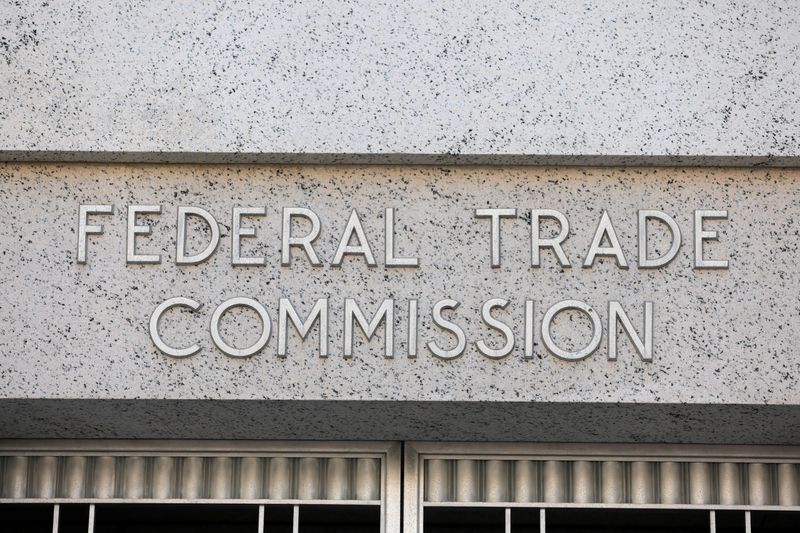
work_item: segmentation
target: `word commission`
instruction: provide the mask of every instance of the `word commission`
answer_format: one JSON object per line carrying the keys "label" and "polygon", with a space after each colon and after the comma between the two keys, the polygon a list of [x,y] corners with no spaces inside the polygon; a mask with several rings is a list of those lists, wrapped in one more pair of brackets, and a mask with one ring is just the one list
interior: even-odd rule
{"label": "word commission", "polygon": [[[544,347],[558,358],[571,361],[581,360],[594,353],[601,344],[603,329],[600,315],[588,303],[567,298],[549,306],[540,320],[535,316],[536,302],[526,299],[524,317],[524,358],[534,358],[535,336],[538,328]],[[271,336],[272,322],[267,309],[254,298],[239,297],[226,300],[216,307],[210,319],[210,335],[215,346],[229,357],[251,357],[265,348]],[[201,207],[181,206],[177,208],[176,265],[195,265],[207,260],[216,252],[221,238],[220,225],[213,215]],[[682,242],[681,229],[671,216],[658,210],[639,210],[637,214],[638,230],[638,269],[662,268],[676,257]],[[292,248],[300,249],[311,266],[323,266],[314,245],[322,226],[319,216],[309,208],[286,207],[281,212],[281,266],[289,266],[293,259]],[[396,301],[384,299],[370,319],[354,299],[344,299],[343,357],[353,357],[354,329],[356,324],[370,340],[382,325],[384,331],[384,357],[395,357],[394,336]],[[563,213],[550,209],[530,209],[531,224],[531,268],[541,267],[542,250],[549,250],[562,269],[573,266],[562,248],[570,233],[569,221]],[[328,337],[329,300],[325,298],[316,301],[304,319],[288,298],[281,298],[278,307],[277,356],[286,357],[288,329],[290,323],[304,340],[315,326],[319,333],[319,357],[329,356]],[[608,359],[616,360],[619,327],[628,336],[642,360],[653,361],[653,303],[643,302],[643,327],[638,332],[619,302],[611,300],[608,304]],[[443,347],[441,338],[424,344],[433,356],[447,360],[463,355],[467,342],[463,328],[449,318],[460,302],[444,298],[433,304],[430,316],[434,325],[451,338]],[[329,265],[340,267],[346,255],[360,258],[368,268],[378,266],[373,249],[368,241],[359,213],[353,209]],[[222,316],[235,306],[254,310],[261,322],[261,335],[255,343],[245,348],[234,347],[223,339],[219,327]],[[598,257],[612,258],[620,269],[630,267],[608,213],[603,210],[581,265],[590,269]],[[151,234],[153,229],[139,220],[142,215],[161,215],[161,205],[129,205],[127,209],[126,260],[127,264],[156,264],[161,262],[161,255],[143,253],[138,250],[137,241]],[[492,313],[508,308],[509,300],[491,297],[482,304],[481,317],[486,325],[500,334],[504,340],[498,347],[481,340],[475,342],[478,351],[487,358],[502,359],[513,351],[516,341],[512,328]],[[554,343],[550,328],[556,316],[563,311],[579,312],[588,317],[592,331],[590,343],[578,349],[567,350]],[[232,209],[231,232],[231,264],[235,266],[258,266],[266,264],[266,257],[243,256],[241,246],[242,238],[256,238],[255,228],[244,225],[244,217],[266,217],[266,207],[236,207]],[[149,330],[152,341],[161,352],[172,357],[188,357],[202,350],[197,343],[177,348],[164,341],[159,330],[159,322],[163,314],[175,307],[184,307],[197,312],[202,303],[187,297],[173,297],[159,304],[150,316]],[[703,248],[706,241],[718,240],[718,232],[707,228],[706,220],[728,218],[726,210],[695,210],[693,220],[694,268],[728,268],[728,260],[707,258]],[[490,266],[496,268],[502,264],[501,231],[504,222],[518,217],[517,209],[501,208],[475,209],[474,218],[487,220]],[[114,214],[113,204],[90,204],[79,207],[77,263],[87,264],[89,236],[103,235],[104,225],[90,222],[90,217]],[[420,268],[420,260],[414,257],[398,257],[395,252],[395,208],[384,210],[384,238],[383,261],[385,267]],[[419,307],[416,298],[407,302],[407,356],[414,359],[418,353]],[[187,253],[187,220],[195,216],[209,228],[205,249],[193,254]],[[648,245],[648,224],[662,224],[671,235],[667,251],[653,258]],[[543,236],[541,230],[544,219],[558,227],[555,235]],[[293,231],[293,222],[302,218],[310,228],[302,234]]]}

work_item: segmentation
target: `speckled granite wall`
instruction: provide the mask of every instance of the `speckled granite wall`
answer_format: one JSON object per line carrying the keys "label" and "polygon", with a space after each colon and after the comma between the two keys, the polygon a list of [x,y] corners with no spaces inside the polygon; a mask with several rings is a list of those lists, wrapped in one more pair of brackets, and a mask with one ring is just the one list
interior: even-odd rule
{"label": "speckled granite wall", "polygon": [[[241,431],[248,438],[337,438],[349,421],[366,429],[363,438],[454,438],[453,413],[474,413],[463,438],[542,439],[709,441],[722,439],[712,420],[737,427],[738,442],[784,442],[797,440],[800,366],[800,277],[796,268],[800,243],[800,170],[665,168],[661,169],[278,166],[6,165],[0,168],[0,272],[4,281],[0,304],[0,404],[3,436],[43,436],[40,429],[76,413],[56,415],[58,398],[77,401],[80,422],[51,436],[127,436],[148,411],[164,409],[165,425],[155,422],[143,436],[219,436],[220,413],[264,419],[263,425]],[[566,362],[549,355],[537,337],[534,358],[523,359],[522,329],[525,298],[535,299],[539,316],[557,300],[575,298],[594,305],[606,323],[608,300],[619,300],[640,328],[644,300],[654,302],[654,362],[643,362],[623,336],[618,361],[607,361],[607,326],[598,352],[581,362]],[[264,303],[273,320],[273,336],[263,352],[244,360],[227,357],[214,348],[207,329],[212,309],[231,296],[250,296]],[[175,265],[176,210],[180,204],[207,208],[221,223],[222,243],[209,261],[192,267]],[[396,298],[395,358],[383,358],[383,331],[367,344],[357,331],[354,358],[342,358],[342,306],[345,297],[354,298],[371,314],[383,298]],[[636,209],[659,209],[676,218],[684,240],[676,259],[664,268],[644,270],[637,267]],[[316,331],[302,344],[292,331],[287,358],[276,357],[278,298],[287,297],[304,313],[316,298],[330,297],[330,357],[318,357]],[[310,206],[320,216],[323,231],[315,246],[324,266],[315,268],[296,253],[291,266],[280,266],[280,208]],[[574,268],[562,270],[546,252],[542,269],[530,268],[530,208],[555,208],[566,214],[573,229],[564,249]],[[187,338],[202,344],[201,354],[174,360],[156,351],[148,335],[147,320],[157,304],[171,296],[189,296],[205,304],[198,313],[176,313],[164,319],[164,337],[177,344]],[[448,297],[462,302],[454,318],[467,332],[466,354],[450,362],[437,359],[423,346],[431,339],[446,345],[452,339],[430,323],[433,302]],[[720,233],[720,242],[708,244],[706,256],[730,259],[728,270],[692,269],[692,210],[727,209],[730,219],[706,224]],[[481,338],[495,347],[503,340],[480,320],[480,304],[493,296],[511,300],[507,312],[498,314],[518,335],[515,351],[505,359],[493,360],[479,354],[473,343]],[[153,236],[138,238],[139,252],[163,254],[161,265],[125,265],[126,207],[130,204],[162,204],[162,215],[140,218],[153,226]],[[329,265],[351,208],[358,209],[379,266],[370,268],[357,258],[347,258],[340,269]],[[266,256],[266,266],[233,268],[230,263],[231,209],[235,206],[267,206],[266,218],[246,220],[258,236],[243,241],[245,254]],[[621,270],[612,259],[599,259],[591,269],[580,267],[603,209],[608,209],[631,268]],[[105,235],[90,237],[87,265],[76,263],[78,208],[81,203],[114,203],[116,214],[92,219],[105,225]],[[501,268],[489,267],[489,221],[473,217],[478,207],[518,208],[520,217],[503,221]],[[384,268],[383,208],[397,207],[397,253],[420,257],[420,268]],[[245,344],[258,336],[258,324],[248,313],[231,312],[222,332],[233,343]],[[420,298],[420,350],[416,360],[406,357],[407,299]],[[586,343],[584,322],[570,314],[554,327],[560,343]],[[303,413],[329,413],[330,418],[311,416],[305,428],[278,422]],[[189,417],[181,428],[179,412],[206,408],[208,427]],[[663,235],[651,235],[656,250],[664,251]],[[570,402],[582,406],[567,417]],[[188,407],[179,400],[204,400]]]}
{"label": "speckled granite wall", "polygon": [[2,2],[0,14],[0,158],[36,160],[128,160],[305,162],[328,161],[631,164],[753,164],[798,165],[800,154],[800,32],[800,11],[792,0],[694,2],[690,0],[574,2],[462,2],[376,2],[372,0],[292,2],[168,2],[71,0],[43,2]]}

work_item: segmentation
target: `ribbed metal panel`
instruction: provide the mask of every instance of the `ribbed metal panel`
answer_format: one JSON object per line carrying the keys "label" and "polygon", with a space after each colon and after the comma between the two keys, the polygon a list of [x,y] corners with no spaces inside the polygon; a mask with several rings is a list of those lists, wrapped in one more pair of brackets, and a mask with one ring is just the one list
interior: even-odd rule
{"label": "ribbed metal panel", "polygon": [[491,502],[504,502],[509,501],[510,470],[510,462],[499,460],[490,460],[485,462],[485,467],[484,500]]}
{"label": "ribbed metal panel", "polygon": [[89,491],[85,491],[86,487],[85,481],[86,479],[88,462],[86,457],[82,456],[72,456],[66,458],[61,486],[60,496],[64,498],[77,499],[87,496],[91,497]]}
{"label": "ribbed metal panel", "polygon": [[800,483],[797,465],[791,464],[778,464],[778,491],[779,499],[778,504],[782,506],[795,506],[800,505]]}
{"label": "ribbed metal panel", "polygon": [[449,473],[452,461],[441,459],[433,459],[426,461],[427,473],[425,477],[427,485],[425,491],[426,497],[426,501],[435,502],[443,502],[450,501],[449,493],[452,485],[449,479]]}
{"label": "ribbed metal panel", "polygon": [[293,460],[289,458],[278,457],[269,460],[269,478],[269,487],[266,496],[272,499],[291,499],[293,492],[292,480]]}
{"label": "ribbed metal panel", "polygon": [[[565,465],[563,461],[545,461],[542,469],[539,470],[543,473],[543,501],[550,503],[558,503],[566,500],[566,484]],[[539,482],[531,480],[537,484]]]}
{"label": "ribbed metal panel", "polygon": [[768,465],[761,463],[753,463],[748,466],[749,490],[749,503],[752,505],[769,505],[772,501],[771,488],[772,484],[771,476],[771,470]]}
{"label": "ribbed metal panel", "polygon": [[152,489],[150,496],[155,499],[166,499],[174,496],[179,497],[173,487],[173,480],[175,477],[175,465],[176,459],[172,457],[156,457],[152,462],[152,468],[151,472],[152,478],[151,482],[145,482],[146,486],[150,486]]}
{"label": "ribbed metal panel", "polygon": [[473,460],[456,460],[456,500],[460,502],[476,502],[481,500],[480,493],[480,469],[481,461]]}
{"label": "ribbed metal panel", "polygon": [[656,470],[659,475],[659,492],[657,502],[665,505],[680,504],[683,500],[683,490],[684,482],[682,465],[674,461],[667,461],[658,464]]}
{"label": "ribbed metal panel", "polygon": [[615,504],[624,502],[625,484],[623,470],[623,463],[618,461],[603,461],[601,471],[602,503]]}
{"label": "ribbed metal panel", "polygon": [[630,502],[636,504],[645,504],[655,502],[655,485],[654,466],[652,463],[641,461],[630,462]]}
{"label": "ribbed metal panel", "polygon": [[326,487],[325,492],[328,499],[335,500],[343,500],[348,498],[350,494],[350,490],[349,461],[344,458],[331,458],[327,460],[326,483]]}
{"label": "ribbed metal panel", "polygon": [[741,491],[740,465],[733,463],[722,463],[718,465],[719,493],[719,503],[725,505],[737,505],[743,503]]}
{"label": "ribbed metal panel", "polygon": [[123,489],[122,498],[139,499],[144,497],[146,485],[145,478],[145,474],[146,462],[144,457],[126,457],[121,461],[123,465],[122,481]]}
{"label": "ribbed metal panel", "polygon": [[709,463],[697,462],[689,463],[689,503],[697,505],[706,505],[714,503],[712,496],[712,487],[713,483],[711,466]]}
{"label": "ribbed metal panel", "polygon": [[473,457],[452,459],[430,458],[425,460],[425,502],[436,503],[458,502],[491,503],[603,504],[618,505],[632,504],[647,505],[707,505],[800,506],[800,470],[796,463],[757,463],[700,461],[544,460],[482,458]]}
{"label": "ribbed metal panel", "polygon": [[[57,486],[58,458],[51,456],[42,456],[35,458],[33,464],[34,480],[35,486],[32,493],[34,498],[47,499],[52,499],[55,495]],[[30,495],[32,491],[27,491],[26,495]]]}
{"label": "ribbed metal panel", "polygon": [[596,501],[595,488],[595,481],[596,477],[594,473],[594,464],[588,461],[577,461],[572,464],[573,480],[573,501],[580,503],[587,503]]}
{"label": "ribbed metal panel", "polygon": [[115,494],[116,466],[116,458],[111,456],[95,457],[93,487],[93,497],[101,499],[113,498]]}
{"label": "ribbed metal panel", "polygon": [[[302,501],[341,500],[378,502],[381,498],[381,459],[370,457],[243,457],[219,456],[208,457],[192,456],[94,456],[71,455],[67,456],[0,456],[0,498],[39,500],[65,499],[76,500],[298,500]],[[508,465],[501,461],[491,478],[509,484]],[[480,474],[470,481],[471,498],[478,499],[480,495]],[[495,494],[495,498],[506,499],[507,491]],[[474,461],[473,469],[480,469],[483,464]]]}
{"label": "ribbed metal panel", "polygon": [[512,469],[514,482],[513,481],[512,496],[515,502],[526,503],[539,501],[538,481],[539,477],[539,462],[530,460],[517,460],[509,467]]}
{"label": "ribbed metal panel", "polygon": [[320,460],[316,458],[303,458],[299,460],[297,491],[299,499],[309,500],[318,499],[320,496]]}
{"label": "ribbed metal panel", "polygon": [[238,494],[240,498],[247,499],[256,499],[261,497],[262,489],[262,483],[265,476],[264,470],[263,459],[256,457],[245,457],[240,460],[238,482]]}
{"label": "ribbed metal panel", "polygon": [[4,494],[8,494],[9,498],[23,498],[27,491],[27,483],[28,457],[7,457],[6,464],[3,487]]}
{"label": "ribbed metal panel", "polygon": [[355,499],[360,500],[376,500],[380,498],[380,467],[378,459],[368,458],[360,458],[355,461],[355,472],[356,482]]}

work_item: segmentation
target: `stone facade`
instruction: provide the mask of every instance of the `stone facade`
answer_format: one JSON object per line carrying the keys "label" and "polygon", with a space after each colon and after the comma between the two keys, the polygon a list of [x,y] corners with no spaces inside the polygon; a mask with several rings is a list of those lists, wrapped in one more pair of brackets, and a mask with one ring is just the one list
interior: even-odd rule
{"label": "stone facade", "polygon": [[[643,440],[648,436],[679,441],[730,439],[787,442],[798,405],[796,347],[799,279],[796,271],[798,174],[796,170],[665,168],[127,165],[6,164],[2,171],[2,271],[6,273],[3,310],[2,395],[19,436],[39,435],[44,425],[20,416],[27,410],[50,412],[56,399],[74,402],[67,411],[92,413],[117,436],[134,431],[113,421],[114,401],[140,414],[170,405],[159,417],[179,417],[191,400],[208,400],[207,417],[217,420],[225,400],[248,421],[261,409],[272,415],[244,432],[250,438],[277,431],[285,438],[341,437],[343,427],[361,423],[371,438],[437,438],[462,433],[484,439],[553,438]],[[265,348],[249,358],[230,357],[217,348],[208,331],[212,313],[224,300],[239,296],[256,299],[269,313],[271,334]],[[603,332],[594,352],[580,361],[562,360],[542,342],[543,314],[563,299],[584,301],[597,312]],[[212,256],[200,264],[176,265],[176,230],[178,206],[203,207],[220,225],[220,242]],[[640,267],[637,211],[658,210],[673,218],[682,236],[675,260],[656,268]],[[304,341],[289,324],[285,356],[279,356],[279,300],[286,297],[304,319],[318,299],[328,299],[328,357],[320,356],[318,323]],[[552,249],[542,248],[540,266],[531,266],[532,208],[563,212],[571,228],[562,248],[571,267],[562,267]],[[288,265],[282,265],[282,208],[310,208],[320,219],[320,233],[312,245],[321,265],[314,267],[299,245],[291,248]],[[369,341],[354,321],[352,355],[345,357],[345,299],[352,299],[369,320],[386,298],[394,301],[392,356],[387,357],[385,320]],[[179,348],[197,342],[200,352],[185,358],[168,357],[156,348],[147,325],[157,305],[179,295],[203,304],[196,312],[175,309],[164,314],[159,327],[165,343]],[[550,327],[555,345],[575,352],[592,341],[589,316],[573,310],[557,314]],[[262,329],[255,312],[234,308],[221,320],[220,333],[228,344],[244,348],[255,343]],[[263,265],[232,266],[232,209],[236,207],[265,207],[265,217],[242,217],[241,226],[255,228],[255,237],[241,237],[241,256],[263,258]],[[345,255],[340,266],[331,266],[352,209],[357,211],[375,266],[360,254]],[[457,309],[442,313],[464,330],[464,353],[449,360],[437,357],[427,343],[453,349],[457,336],[433,322],[432,307],[444,298],[460,302]],[[583,266],[604,211],[608,212],[628,269],[609,254]],[[161,205],[161,214],[138,214],[136,224],[150,227],[136,236],[135,254],[160,254],[160,264],[126,263],[127,222],[131,205]],[[695,210],[726,210],[726,218],[704,220],[703,231],[717,231],[717,240],[703,240],[703,260],[728,261],[727,268],[695,268]],[[92,214],[86,221],[103,226],[103,233],[87,235],[85,264],[78,261],[80,205],[113,204],[114,215]],[[664,423],[674,413],[693,413],[702,421],[726,415],[748,423],[735,431],[693,425],[682,430]],[[514,345],[508,356],[491,355],[509,339],[482,319],[481,306],[492,297],[509,301],[490,314],[512,329]],[[500,266],[492,267],[491,218],[475,216],[477,208],[517,209],[517,215],[500,218]],[[665,224],[650,221],[647,242],[649,258],[666,255],[672,239]],[[386,208],[394,208],[394,256],[418,259],[419,266],[386,267]],[[187,253],[199,253],[211,236],[206,225],[197,218],[187,224]],[[634,346],[633,337],[644,337],[645,302],[652,302],[652,361]],[[409,303],[417,300],[417,355],[409,356]],[[631,321],[633,334],[617,322],[610,326],[609,302],[618,302]],[[190,436],[192,429],[145,424],[147,435]],[[540,219],[541,238],[558,234],[554,219]],[[290,225],[295,237],[309,232],[309,222],[299,217]],[[278,421],[281,414],[315,421],[302,427]],[[617,358],[609,358],[611,329],[618,333]],[[476,418],[455,423],[448,416],[463,410]],[[515,427],[497,423],[505,409]],[[79,423],[70,430],[77,434],[94,434]],[[219,421],[204,436],[230,427]],[[530,321],[526,312],[526,300],[534,303]]]}

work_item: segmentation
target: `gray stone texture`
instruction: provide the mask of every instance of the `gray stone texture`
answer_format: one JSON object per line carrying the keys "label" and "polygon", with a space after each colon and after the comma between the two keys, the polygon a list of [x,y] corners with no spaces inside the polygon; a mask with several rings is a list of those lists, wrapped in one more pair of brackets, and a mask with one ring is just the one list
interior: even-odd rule
{"label": "gray stone texture", "polygon": [[796,406],[750,405],[508,402],[324,401],[240,400],[40,400],[2,399],[0,403],[0,435],[4,438],[67,438],[321,440],[401,440],[543,442],[749,444],[796,445],[800,443],[800,409]]}
{"label": "gray stone texture", "polygon": [[[800,171],[788,169],[611,168],[22,164],[0,166],[0,275],[0,437],[305,438],[650,442],[715,442],[798,444],[800,275],[797,269],[800,210]],[[562,362],[544,350],[537,329],[535,358],[522,359],[524,299],[536,300],[538,317],[557,300],[576,297],[596,307],[604,322],[603,340],[596,354],[580,362]],[[260,300],[271,314],[273,335],[264,351],[244,361],[227,357],[214,347],[207,330],[212,310],[226,298],[246,295]],[[684,236],[678,257],[664,269],[639,270],[636,257],[636,209],[661,209],[675,218]],[[176,212],[179,204],[205,207],[219,220],[223,237],[215,256],[199,266],[175,265]],[[357,329],[354,358],[342,358],[342,310],[344,298],[354,297],[369,315],[383,298],[396,298],[395,359],[383,357],[383,329],[368,343]],[[303,342],[291,331],[287,358],[276,357],[278,298],[289,297],[302,314],[320,297],[330,298],[330,357],[318,357],[316,330]],[[607,301],[619,300],[640,329],[644,300],[655,302],[654,362],[643,362],[623,335],[618,361],[607,361]],[[294,253],[292,266],[280,267],[280,207],[310,206],[322,219],[322,233],[315,246],[325,266],[312,268],[301,253]],[[530,269],[530,207],[563,210],[573,229],[564,249],[574,266],[563,271],[547,251],[542,269]],[[150,313],[164,298],[189,295],[205,305],[198,313],[174,312],[163,318],[164,339],[177,346],[199,341],[202,352],[186,359],[172,359],[156,351],[146,331]],[[448,346],[453,339],[430,323],[432,303],[447,296],[462,302],[453,319],[465,328],[469,345],[464,356],[452,361],[437,360],[424,346],[431,339]],[[729,210],[729,221],[707,223],[720,232],[720,242],[708,244],[707,256],[731,260],[727,270],[693,270],[691,213],[696,208]],[[504,360],[492,360],[477,352],[473,342],[482,339],[496,347],[503,340],[479,319],[480,304],[491,296],[510,299],[508,311],[497,313],[517,334],[516,350]],[[162,253],[161,265],[125,265],[126,206],[153,203],[163,205],[162,215],[140,217],[154,232],[137,240],[140,253]],[[348,258],[339,269],[328,266],[352,208],[357,208],[379,265],[369,269],[359,258]],[[611,259],[599,259],[590,270],[579,267],[604,208],[609,211],[631,268],[623,271]],[[245,219],[258,235],[242,241],[245,255],[265,255],[266,267],[233,267],[230,263],[231,210],[235,206],[267,206],[265,219]],[[78,209],[81,203],[114,203],[116,214],[91,218],[105,226],[105,235],[89,237],[88,264],[76,264]],[[514,207],[520,215],[502,225],[502,267],[489,267],[489,223],[472,216],[477,207]],[[421,258],[420,268],[384,268],[383,208],[397,207],[397,253]],[[223,336],[241,347],[258,337],[258,324],[249,313],[234,311],[223,322]],[[580,317],[566,314],[555,325],[556,340],[566,346],[584,344],[589,333]],[[407,299],[420,300],[420,350],[417,359],[406,358]],[[650,234],[655,251],[665,251],[664,233]],[[198,249],[203,234],[192,227],[190,251]]]}
{"label": "gray stone texture", "polygon": [[[343,400],[697,403],[799,405],[797,347],[800,343],[800,275],[797,270],[800,175],[796,170],[621,169],[424,167],[32,165],[5,164],[0,173],[0,270],[4,279],[0,310],[0,397],[8,398]],[[537,323],[549,306],[562,299],[580,299],[595,307],[603,320],[603,339],[596,354],[580,362],[564,362],[545,352],[537,325],[535,358],[523,360],[524,299],[536,300]],[[245,360],[225,356],[213,346],[208,330],[211,313],[220,302],[235,295],[259,299],[271,315],[273,336],[263,352]],[[175,265],[176,212],[179,205],[203,206],[219,220],[223,237],[214,257],[199,265]],[[659,209],[674,217],[684,236],[678,258],[662,269],[638,269],[636,210]],[[304,316],[317,298],[330,298],[330,357],[318,357],[316,329],[303,343],[291,329],[287,358],[276,357],[277,308],[280,297],[288,297]],[[369,343],[357,328],[353,359],[342,358],[343,299],[353,297],[370,317],[384,298],[395,298],[395,358],[383,357],[383,329]],[[607,361],[607,301],[619,300],[640,332],[644,300],[654,301],[655,361],[643,362],[623,335],[618,361]],[[569,218],[572,233],[563,247],[574,267],[562,270],[545,250],[542,269],[530,268],[530,208],[557,208]],[[310,206],[321,218],[322,232],[315,246],[324,266],[314,267],[295,249],[291,266],[280,266],[280,208]],[[156,351],[146,325],[154,307],[171,296],[190,296],[205,305],[196,313],[173,311],[161,321],[165,341],[178,347],[199,342],[201,353],[178,361]],[[729,258],[729,270],[693,270],[692,213],[697,208],[729,210],[729,221],[706,223],[720,232],[720,242],[707,244],[706,257]],[[465,329],[468,345],[462,358],[440,361],[424,347],[429,340],[450,347],[455,340],[431,323],[432,304],[446,297],[462,302],[453,319]],[[267,206],[265,219],[246,218],[244,225],[257,228],[257,238],[243,239],[243,254],[266,256],[267,266],[235,267],[230,264],[231,209],[236,206]],[[480,320],[481,303],[494,296],[511,300],[508,309],[494,314],[512,326],[517,338],[515,351],[505,359],[491,360],[476,351],[475,340],[498,348],[504,339]],[[154,232],[137,240],[138,253],[161,253],[161,265],[125,265],[127,205],[161,204],[162,215],[140,217]],[[610,214],[631,268],[621,270],[611,258],[599,258],[591,269],[580,267],[604,208]],[[356,208],[379,265],[370,269],[359,256],[347,258],[339,269],[329,265],[350,212]],[[75,262],[79,204],[114,203],[117,213],[90,219],[105,226],[105,235],[89,237],[87,265]],[[473,217],[477,207],[514,207],[519,218],[502,222],[502,267],[490,268],[489,221]],[[383,208],[397,207],[397,253],[420,258],[420,268],[384,268]],[[261,327],[250,312],[232,311],[223,322],[222,335],[234,345],[247,346],[257,338]],[[556,321],[554,333],[560,345],[580,347],[589,340],[588,320],[566,312]],[[406,357],[407,301],[419,298],[419,357]],[[655,253],[666,251],[665,233],[654,226],[650,241]],[[203,247],[202,232],[190,231],[190,252]]]}
{"label": "gray stone texture", "polygon": [[0,159],[121,161],[503,163],[796,165],[800,159],[800,11],[792,0],[696,2],[692,1],[518,2],[379,2],[360,0],[341,2],[152,2],[104,1],[4,2],[0,8]]}

